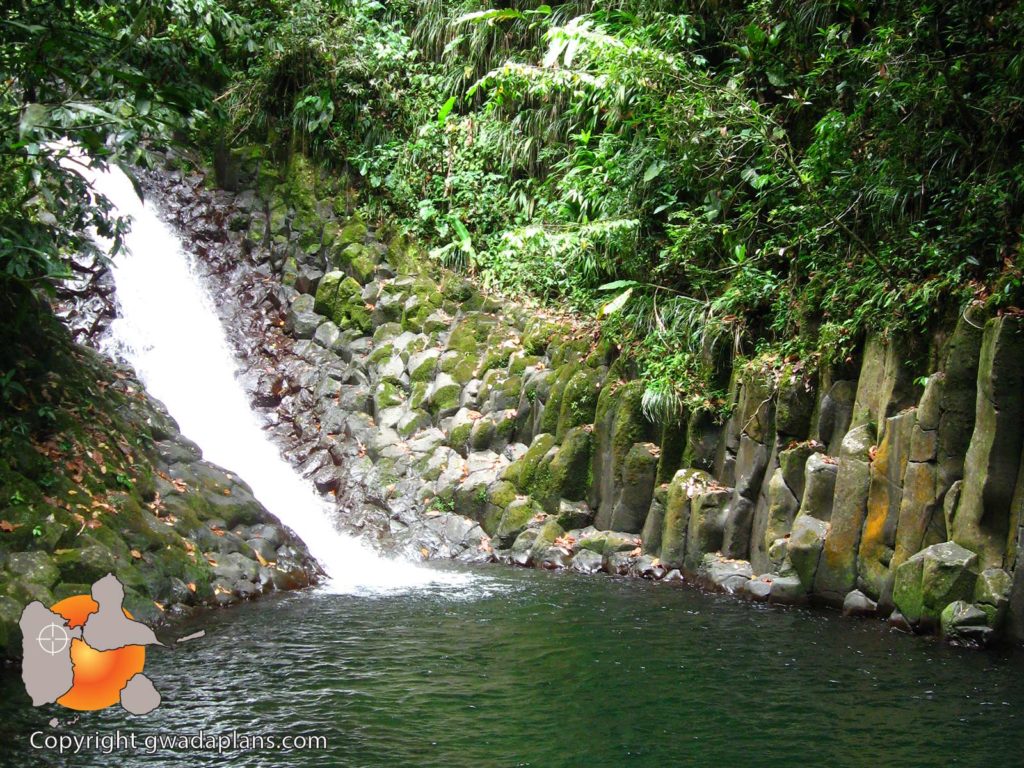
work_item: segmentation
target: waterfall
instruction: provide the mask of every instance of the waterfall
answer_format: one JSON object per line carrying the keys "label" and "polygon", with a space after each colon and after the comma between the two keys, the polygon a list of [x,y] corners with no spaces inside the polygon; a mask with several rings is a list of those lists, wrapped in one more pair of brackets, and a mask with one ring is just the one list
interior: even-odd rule
{"label": "waterfall", "polygon": [[210,297],[177,235],[136,194],[128,177],[118,169],[80,171],[114,206],[118,215],[131,217],[132,225],[123,251],[114,258],[112,268],[120,314],[110,329],[116,348],[134,367],[149,392],[165,404],[185,435],[200,445],[206,460],[219,464],[246,481],[262,504],[299,535],[330,576],[329,589],[346,593],[387,592],[414,588],[441,581],[462,581],[466,575],[439,572],[403,561],[382,558],[362,542],[337,530],[330,517],[335,513],[306,481],[287,463],[259,425],[236,374],[235,359]]}

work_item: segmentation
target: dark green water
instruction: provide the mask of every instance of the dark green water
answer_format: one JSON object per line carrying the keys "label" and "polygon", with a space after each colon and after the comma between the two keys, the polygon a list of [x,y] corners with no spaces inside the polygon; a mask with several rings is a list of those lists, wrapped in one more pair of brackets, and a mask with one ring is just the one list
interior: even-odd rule
{"label": "dark green water", "polygon": [[[0,760],[5,765],[106,766],[181,765],[429,767],[456,766],[830,766],[1021,766],[1024,749],[1024,658],[1021,654],[973,653],[890,632],[879,623],[841,619],[837,615],[750,605],[683,586],[496,568],[476,570],[471,585],[383,598],[299,593],[203,615],[179,633],[205,629],[206,637],[170,651],[151,650],[145,669],[165,698],[161,708],[147,717],[130,717],[117,709],[87,714],[71,728],[49,729],[47,720],[69,714],[56,706],[32,709],[16,673],[0,675]],[[141,739],[158,734],[197,734],[201,730],[211,734],[325,735],[327,749],[175,752],[164,749],[147,756]],[[65,756],[31,749],[30,733],[136,733],[140,749],[105,757],[96,750]]]}

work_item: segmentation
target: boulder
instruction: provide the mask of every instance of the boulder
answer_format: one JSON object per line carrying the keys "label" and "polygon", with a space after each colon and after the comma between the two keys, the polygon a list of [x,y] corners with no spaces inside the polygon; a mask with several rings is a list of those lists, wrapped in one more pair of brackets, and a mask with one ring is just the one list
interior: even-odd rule
{"label": "boulder", "polygon": [[845,616],[872,616],[876,615],[878,608],[877,603],[862,592],[858,590],[854,590],[847,594],[844,600],[842,609]]}
{"label": "boulder", "polygon": [[963,600],[957,600],[946,606],[941,612],[940,625],[942,636],[953,643],[975,646],[983,646],[989,644],[993,638],[995,633],[988,623],[988,616],[983,610]]}
{"label": "boulder", "polygon": [[931,546],[917,553],[896,569],[893,596],[894,604],[911,624],[933,625],[938,622],[942,610],[951,602],[972,599],[978,574],[978,556],[955,542],[947,542]]}

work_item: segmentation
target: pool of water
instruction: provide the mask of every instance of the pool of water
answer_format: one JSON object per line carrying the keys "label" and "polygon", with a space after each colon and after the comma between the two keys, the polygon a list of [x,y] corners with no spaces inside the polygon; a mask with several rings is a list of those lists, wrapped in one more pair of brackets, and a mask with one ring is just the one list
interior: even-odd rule
{"label": "pool of water", "polygon": [[[322,736],[326,748],[201,750],[177,753],[190,766],[540,766],[842,766],[1015,765],[1024,749],[1024,657],[1020,652],[969,652],[892,632],[882,624],[811,611],[752,605],[684,586],[493,567],[476,569],[459,586],[439,585],[401,595],[363,596],[311,591],[278,596],[222,611],[207,611],[174,630],[181,636],[203,628],[206,636],[168,650],[150,649],[145,670],[165,697],[161,707],[146,717],[132,717],[117,708],[83,715],[77,723],[50,728],[47,721],[71,714],[55,705],[32,709],[16,671],[0,674],[0,762],[14,766],[166,765],[176,754],[167,747],[146,755],[145,737],[176,735]],[[30,734],[112,734],[118,730],[137,736],[137,749],[118,749],[115,760],[96,748],[64,756],[31,748]]]}

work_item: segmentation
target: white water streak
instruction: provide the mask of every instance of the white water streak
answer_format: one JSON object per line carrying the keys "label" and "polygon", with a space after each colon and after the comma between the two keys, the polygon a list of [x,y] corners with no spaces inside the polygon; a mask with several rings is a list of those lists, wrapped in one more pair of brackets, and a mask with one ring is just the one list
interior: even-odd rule
{"label": "white water streak", "polygon": [[89,181],[115,205],[118,214],[130,216],[133,223],[124,251],[114,258],[113,271],[120,314],[110,330],[121,352],[134,367],[150,393],[164,403],[185,434],[202,448],[205,458],[230,470],[246,481],[263,504],[303,539],[331,577],[329,589],[346,593],[386,593],[470,578],[463,574],[443,573],[406,562],[383,559],[362,542],[337,530],[331,521],[332,510],[283,458],[260,427],[236,376],[235,359],[209,296],[176,234],[136,195],[129,179],[118,168],[105,172],[88,172]]}

